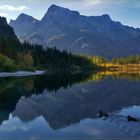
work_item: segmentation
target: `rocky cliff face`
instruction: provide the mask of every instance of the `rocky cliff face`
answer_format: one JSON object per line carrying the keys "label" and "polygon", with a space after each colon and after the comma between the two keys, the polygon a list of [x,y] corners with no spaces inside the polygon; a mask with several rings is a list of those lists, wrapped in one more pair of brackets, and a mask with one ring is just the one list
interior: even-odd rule
{"label": "rocky cliff face", "polygon": [[74,53],[79,53],[91,55],[100,55],[106,57],[111,58],[115,56],[125,56],[135,54],[140,54],[140,46],[139,48],[140,40],[140,29],[136,29],[131,27],[122,25],[120,22],[116,22],[111,19],[109,15],[95,16],[84,16],[79,14],[79,12],[74,11],[54,5],[52,5],[42,19],[39,21],[28,15],[22,14],[15,20],[11,20],[10,24],[14,29],[16,34],[21,41],[26,40],[32,43],[42,44],[46,48],[47,46],[51,47],[55,46],[59,49],[63,50],[64,49],[70,51]]}
{"label": "rocky cliff face", "polygon": [[[34,18],[25,14],[23,14],[19,15],[19,17],[15,20],[17,21],[12,20],[10,21],[10,25],[16,28],[14,28],[16,34],[21,40],[22,41],[24,41],[24,38],[30,34],[33,30],[34,27],[38,22],[39,21]],[[23,37],[23,40],[22,39]]]}

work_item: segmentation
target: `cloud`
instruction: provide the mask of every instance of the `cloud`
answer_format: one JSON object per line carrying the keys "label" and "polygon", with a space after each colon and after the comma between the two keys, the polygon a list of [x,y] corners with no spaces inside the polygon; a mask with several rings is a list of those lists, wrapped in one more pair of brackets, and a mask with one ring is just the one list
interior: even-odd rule
{"label": "cloud", "polygon": [[6,13],[0,13],[0,16],[5,17],[9,15]]}
{"label": "cloud", "polygon": [[7,5],[2,5],[1,7],[0,5],[0,10],[11,11],[22,11],[28,8],[29,7],[23,6],[25,5],[21,6],[17,6]]}
{"label": "cloud", "polygon": [[103,1],[99,0],[90,0],[86,1],[88,0],[83,0],[83,3],[87,4],[86,3],[89,5],[98,5],[103,3]]}

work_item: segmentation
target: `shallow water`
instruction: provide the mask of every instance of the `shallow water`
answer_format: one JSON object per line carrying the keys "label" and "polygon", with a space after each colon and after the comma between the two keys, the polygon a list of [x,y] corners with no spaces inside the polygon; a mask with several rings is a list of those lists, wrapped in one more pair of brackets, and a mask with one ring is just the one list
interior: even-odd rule
{"label": "shallow water", "polygon": [[[0,81],[0,138],[28,138],[32,139],[45,138],[57,138],[64,139],[68,138],[75,139],[80,138],[84,139],[97,138],[140,138],[140,122],[127,122],[127,116],[130,115],[140,119],[140,87],[139,74],[120,74],[114,75],[102,74],[96,73],[98,74],[78,74],[72,75],[68,74],[58,75],[29,77],[27,78],[1,78]],[[110,114],[108,118],[98,118],[97,115],[100,109]]]}

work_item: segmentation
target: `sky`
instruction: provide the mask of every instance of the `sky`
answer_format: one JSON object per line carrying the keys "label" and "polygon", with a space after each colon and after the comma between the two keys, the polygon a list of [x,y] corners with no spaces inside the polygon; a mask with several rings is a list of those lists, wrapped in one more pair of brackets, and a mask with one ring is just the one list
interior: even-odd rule
{"label": "sky", "polygon": [[0,16],[3,16],[7,18],[8,22],[9,22],[10,19],[16,19],[19,14],[23,13],[28,14],[38,19],[41,19],[47,11],[47,10],[52,4],[56,4],[56,5],[71,9],[72,10],[79,11],[81,15],[93,16],[97,16],[105,14],[109,14],[112,20],[116,21],[120,21],[122,24],[132,26],[136,28],[140,28],[140,0],[0,0]]}

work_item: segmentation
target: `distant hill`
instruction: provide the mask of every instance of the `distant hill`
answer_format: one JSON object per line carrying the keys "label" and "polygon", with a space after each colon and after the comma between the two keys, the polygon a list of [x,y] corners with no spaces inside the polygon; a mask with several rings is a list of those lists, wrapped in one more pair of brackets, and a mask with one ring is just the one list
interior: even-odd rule
{"label": "distant hill", "polygon": [[12,27],[10,27],[7,23],[6,18],[2,17],[0,17],[0,53],[4,55],[6,55],[11,58],[14,58],[16,54],[16,53],[20,48],[21,50],[20,46],[20,42],[16,36]]}
{"label": "distant hill", "polygon": [[36,43],[41,44],[46,48],[47,46],[51,47],[55,46],[61,50],[65,49],[75,53],[79,53],[91,55],[99,55],[104,56],[109,58],[119,56],[127,56],[131,54],[140,54],[140,29],[136,29],[132,27],[122,25],[120,22],[116,22],[111,19],[107,14],[100,16],[84,16],[79,14],[79,12],[74,11],[54,5],[52,5],[44,16],[40,21],[32,17],[25,14],[21,14],[16,20],[10,20],[10,24],[14,29],[16,34],[21,41],[26,40],[32,43]]}

